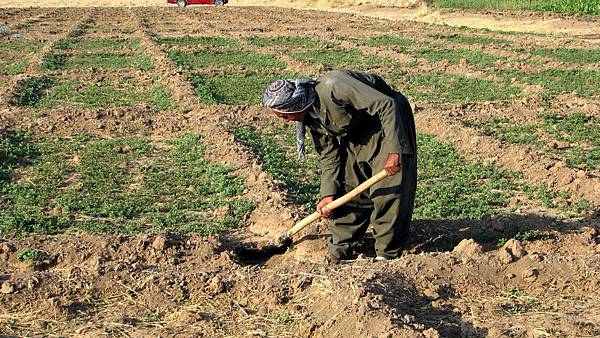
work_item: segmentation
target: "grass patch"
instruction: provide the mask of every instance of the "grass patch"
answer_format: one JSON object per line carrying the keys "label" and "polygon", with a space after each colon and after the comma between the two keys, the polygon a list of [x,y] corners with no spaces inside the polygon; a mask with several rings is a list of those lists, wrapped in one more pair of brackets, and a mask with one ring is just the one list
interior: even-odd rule
{"label": "grass patch", "polygon": [[198,69],[214,67],[222,67],[231,66],[244,67],[258,70],[271,69],[286,69],[287,63],[278,60],[274,54],[261,54],[250,51],[230,50],[217,50],[203,49],[189,53],[176,50],[172,51],[168,51],[169,58],[175,62],[178,66],[190,69]]}
{"label": "grass patch", "polygon": [[432,0],[433,5],[440,7],[453,8],[474,9],[485,10],[510,11],[525,10],[564,13],[572,13],[596,15],[600,15],[600,0],[532,0],[528,1],[512,0],[500,0],[496,1],[478,0]]}
{"label": "grass patch", "polygon": [[466,49],[438,49],[423,49],[412,52],[411,55],[425,58],[433,62],[437,62],[445,60],[449,61],[452,64],[459,64],[464,59],[470,64],[482,66],[491,66],[498,60],[507,60],[507,58],[492,55],[479,51],[474,51]]}
{"label": "grass patch", "polygon": [[48,258],[48,254],[45,252],[38,250],[26,248],[21,251],[17,254],[17,259],[21,261],[42,261]]}
{"label": "grass patch", "polygon": [[324,65],[329,68],[335,69],[333,68],[352,67],[361,70],[366,70],[380,67],[386,64],[392,64],[391,60],[374,55],[365,54],[356,49],[347,50],[335,47],[337,48],[325,48],[293,53],[292,56],[296,59],[303,62],[315,65],[320,64]]}
{"label": "grass patch", "polygon": [[63,54],[49,53],[41,67],[44,70],[55,70],[78,69],[90,68],[111,69],[124,69],[135,68],[146,71],[155,68],[148,57],[142,54],[133,55],[112,53],[96,53],[80,54],[72,56],[68,56]]}
{"label": "grass patch", "polygon": [[508,44],[512,42],[512,41],[506,39],[496,38],[484,36],[466,35],[454,34],[441,34],[438,33],[434,34],[429,34],[428,36],[435,39],[440,39],[448,41],[455,42],[472,45],[497,45]]}
{"label": "grass patch", "polygon": [[243,38],[253,45],[260,47],[281,47],[289,49],[294,48],[317,48],[323,46],[327,44],[327,42],[322,40],[299,36],[279,36],[272,38],[267,38],[251,36]]}
{"label": "grass patch", "polygon": [[520,241],[529,241],[544,240],[553,239],[552,235],[544,233],[539,230],[527,230],[523,231],[519,231],[511,235],[507,238],[503,238],[499,239],[496,245],[497,248],[500,248],[504,246],[508,240],[512,238],[516,239]]}
{"label": "grass patch", "polygon": [[448,73],[406,73],[404,74],[394,73],[387,74],[397,87],[405,87],[404,92],[410,97],[431,102],[447,102],[464,103],[484,101],[509,100],[519,96],[522,91],[518,88],[507,84],[499,85],[490,80],[475,78],[468,78],[460,75]]}
{"label": "grass patch", "polygon": [[318,160],[312,147],[312,142],[307,142],[306,146],[312,154],[308,154],[304,161],[297,160],[295,152],[288,149],[286,149],[285,144],[290,144],[290,136],[295,138],[293,135],[293,126],[283,129],[273,129],[269,131],[261,131],[253,127],[245,125],[231,127],[231,131],[237,139],[248,147],[256,154],[260,161],[264,171],[272,174],[274,178],[285,182],[291,192],[293,200],[298,203],[303,204],[308,208],[314,208],[319,198],[319,187]]}
{"label": "grass patch", "polygon": [[195,46],[199,45],[206,46],[216,46],[229,47],[236,48],[241,46],[238,40],[228,38],[220,37],[198,36],[186,36],[182,37],[156,37],[155,40],[157,43],[172,46]]}
{"label": "grass patch", "polygon": [[140,87],[139,83],[134,79],[125,77],[120,79],[108,80],[96,83],[80,83],[74,80],[63,81],[49,89],[47,94],[33,106],[40,108],[52,108],[57,106],[72,105],[83,108],[92,109],[106,107],[129,107],[143,104],[147,104],[151,108],[158,111],[166,110],[176,106],[176,104],[161,84],[157,84],[153,85],[148,88]]}
{"label": "grass patch", "polygon": [[600,98],[600,93],[598,90],[598,83],[600,83],[600,71],[592,70],[568,69],[550,69],[532,73],[528,73],[516,71],[498,71],[499,76],[503,74],[506,79],[516,78],[521,82],[540,85],[547,91],[546,95],[551,96],[563,93],[575,93],[579,96],[585,98]]}
{"label": "grass patch", "polygon": [[596,49],[563,48],[558,48],[556,49],[546,49],[524,50],[520,49],[515,51],[522,53],[527,52],[537,56],[553,58],[560,61],[569,63],[588,64],[592,64],[600,62],[600,50]]}
{"label": "grass patch", "polygon": [[25,59],[23,59],[13,62],[0,62],[0,75],[4,75],[11,76],[21,74],[26,69],[29,64],[29,60]]}
{"label": "grass patch", "polygon": [[21,80],[17,83],[15,92],[10,100],[11,105],[23,107],[26,106],[35,106],[42,98],[45,94],[46,90],[52,86],[55,82],[52,78],[45,76],[34,76],[36,77],[31,77]]}
{"label": "grass patch", "polygon": [[530,124],[522,125],[518,125],[511,122],[508,118],[495,117],[487,121],[483,122],[464,121],[464,125],[468,127],[474,127],[480,130],[482,134],[493,137],[504,142],[512,144],[530,144],[541,148],[542,144],[541,137],[537,132],[538,126]]}
{"label": "grass patch", "polygon": [[493,166],[466,162],[451,145],[437,140],[433,136],[418,134],[418,143],[419,181],[417,190],[414,214],[415,218],[430,219],[479,219],[483,216],[494,213],[499,209],[506,207],[508,202],[507,198],[517,186],[513,181],[515,174],[508,171],[504,171]]}
{"label": "grass patch", "polygon": [[[241,180],[230,176],[228,168],[204,160],[204,147],[198,135],[186,135],[159,145],[152,145],[144,138],[128,138],[97,140],[82,135],[74,139],[46,139],[27,136],[23,142],[17,142],[8,150],[10,158],[21,158],[14,150],[34,149],[38,156],[32,159],[12,161],[9,175],[2,180],[0,206],[4,211],[0,216],[0,235],[25,235],[31,233],[54,234],[73,228],[94,232],[129,234],[166,231],[183,233],[190,232],[213,234],[229,228],[238,227],[246,216],[254,207],[252,203],[235,197],[243,191]],[[15,170],[21,174],[14,175]]]}
{"label": "grass patch", "polygon": [[384,35],[380,36],[373,36],[360,41],[368,46],[378,47],[381,46],[392,46],[398,49],[403,49],[407,48],[416,44],[416,42],[412,40],[392,35]]}
{"label": "grass patch", "polygon": [[[474,127],[480,130],[483,134],[511,144],[528,144],[533,145],[540,149],[559,155],[571,166],[585,165],[591,168],[600,168],[600,119],[577,112],[567,116],[559,115],[555,113],[545,113],[540,115],[541,123],[518,125],[506,118],[495,118],[485,121],[465,121],[464,124],[469,127]],[[565,149],[552,149],[547,146],[552,141],[566,142],[571,145]]]}
{"label": "grass patch", "polygon": [[16,51],[20,53],[29,53],[38,51],[42,48],[43,44],[41,43],[25,41],[13,41],[7,42],[5,41],[0,47],[0,51],[7,52]]}
{"label": "grass patch", "polygon": [[294,75],[286,75],[257,72],[249,72],[245,73],[239,73],[215,75],[192,74],[188,77],[194,87],[196,93],[205,104],[260,104],[260,98],[262,93],[268,84],[278,79],[290,77]]}
{"label": "grass patch", "polygon": [[61,40],[54,45],[54,48],[64,50],[98,49],[116,49],[123,48],[134,49],[140,47],[140,41],[137,37],[132,39],[65,39]]}

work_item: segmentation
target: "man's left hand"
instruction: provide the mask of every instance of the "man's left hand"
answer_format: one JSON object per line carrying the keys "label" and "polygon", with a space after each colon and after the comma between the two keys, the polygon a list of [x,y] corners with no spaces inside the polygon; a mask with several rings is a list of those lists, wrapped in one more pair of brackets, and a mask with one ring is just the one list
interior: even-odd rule
{"label": "man's left hand", "polygon": [[397,153],[389,153],[387,159],[385,163],[384,168],[388,174],[388,175],[392,176],[396,174],[401,171],[402,164],[400,155]]}

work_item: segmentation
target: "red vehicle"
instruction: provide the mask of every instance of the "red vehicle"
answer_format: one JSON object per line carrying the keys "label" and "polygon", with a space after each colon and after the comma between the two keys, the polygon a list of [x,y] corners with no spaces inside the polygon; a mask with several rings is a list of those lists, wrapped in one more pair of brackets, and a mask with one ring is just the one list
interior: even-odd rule
{"label": "red vehicle", "polygon": [[184,7],[188,5],[189,4],[206,4],[223,5],[229,2],[227,1],[229,0],[167,0],[167,3],[177,4],[180,7]]}

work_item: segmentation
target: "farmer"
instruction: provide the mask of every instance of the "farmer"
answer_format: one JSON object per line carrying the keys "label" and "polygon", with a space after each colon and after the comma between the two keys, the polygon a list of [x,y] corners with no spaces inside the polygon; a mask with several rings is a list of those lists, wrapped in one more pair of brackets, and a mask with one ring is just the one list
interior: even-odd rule
{"label": "farmer", "polygon": [[[333,264],[353,257],[354,251],[371,223],[375,240],[376,261],[397,258],[408,241],[409,231],[414,202],[416,185],[416,142],[414,121],[409,103],[405,97],[391,88],[377,75],[347,70],[329,71],[318,79],[303,79],[279,80],[269,85],[263,94],[262,103],[287,122],[296,121],[298,153],[301,159],[304,155],[304,137],[305,125],[309,128],[316,149],[320,156],[321,179],[320,184],[321,199],[317,206],[317,212],[327,218],[333,215],[334,224],[329,227],[332,235],[329,245],[329,262]],[[336,198],[348,192],[382,169],[392,176],[383,179],[349,202],[334,211],[324,207]]]}

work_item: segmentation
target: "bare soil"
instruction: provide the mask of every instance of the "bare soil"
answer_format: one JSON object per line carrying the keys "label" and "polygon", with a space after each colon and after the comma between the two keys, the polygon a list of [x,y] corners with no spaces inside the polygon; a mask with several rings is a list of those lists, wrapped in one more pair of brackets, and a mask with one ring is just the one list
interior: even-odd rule
{"label": "bare soil", "polygon": [[[376,21],[382,31],[388,27],[407,32],[414,22],[380,22],[374,19],[337,13],[274,8],[206,7],[182,10],[158,8],[7,9],[0,11],[1,20],[29,24],[31,35],[46,44],[23,75],[9,78],[1,87],[0,128],[20,128],[42,135],[73,135],[83,131],[101,137],[113,137],[134,131],[159,140],[187,132],[199,132],[210,145],[208,158],[233,167],[235,176],[244,177],[247,188],[244,196],[258,205],[243,229],[216,237],[170,234],[127,236],[72,234],[0,239],[0,334],[11,336],[71,336],[332,337],[509,337],[600,336],[600,240],[598,212],[575,221],[562,221],[542,212],[516,213],[507,218],[473,220],[415,221],[413,244],[399,260],[374,262],[369,239],[360,258],[333,267],[325,264],[327,222],[321,221],[299,234],[292,249],[282,254],[246,260],[235,251],[241,244],[267,241],[294,224],[306,211],[289,202],[284,186],[262,170],[255,156],[229,134],[227,125],[243,120],[264,126],[279,122],[256,106],[209,106],[200,104],[184,74],[170,60],[149,34],[172,32],[167,21],[194,28],[190,34],[237,36],[242,32],[263,30],[268,35],[304,33],[326,38],[331,34],[367,36],[381,31],[361,26]],[[35,73],[53,43],[67,36],[88,19],[95,25],[88,33],[95,38],[130,34],[141,39],[144,52],[152,59],[163,83],[181,106],[192,108],[187,114],[171,111],[159,113],[143,107],[100,109],[55,108],[42,111],[9,106],[7,102],[18,79]],[[577,197],[586,197],[599,206],[597,178],[577,175],[565,168],[547,171],[547,166],[556,167],[556,161],[522,147],[508,146],[460,127],[460,118],[470,114],[481,116],[520,112],[526,117],[539,106],[526,102],[499,106],[492,103],[472,106],[416,104],[418,130],[451,139],[466,158],[490,161],[523,172],[528,180],[570,188]],[[485,227],[498,232],[515,223],[529,229],[540,229],[553,235],[549,238],[530,242],[508,241],[502,248],[484,247],[467,237],[470,228]],[[591,44],[598,25],[578,31],[578,25],[595,24],[575,18],[554,18],[571,22],[569,35],[554,38],[525,36],[515,43],[550,45],[566,42],[572,45]],[[62,72],[62,76],[95,81],[104,76],[121,76],[120,71],[105,73],[92,70]],[[16,257],[26,247],[45,253],[40,261],[23,261]],[[453,248],[443,248],[444,238],[452,234],[465,240]],[[509,20],[526,28],[531,17],[512,14]],[[301,64],[292,65],[300,72],[312,73],[316,70]],[[144,72],[128,71],[129,75],[152,82]],[[450,12],[450,16],[467,20],[471,13]],[[358,8],[360,12],[373,14],[378,9]],[[117,26],[106,31],[100,29],[105,23]],[[594,114],[597,102],[586,102]],[[568,175],[575,175],[573,181],[563,184]],[[323,32],[323,26],[328,26],[333,33]],[[413,29],[415,37],[426,34]],[[444,33],[443,25],[432,30]],[[456,73],[473,71],[467,67]]]}

